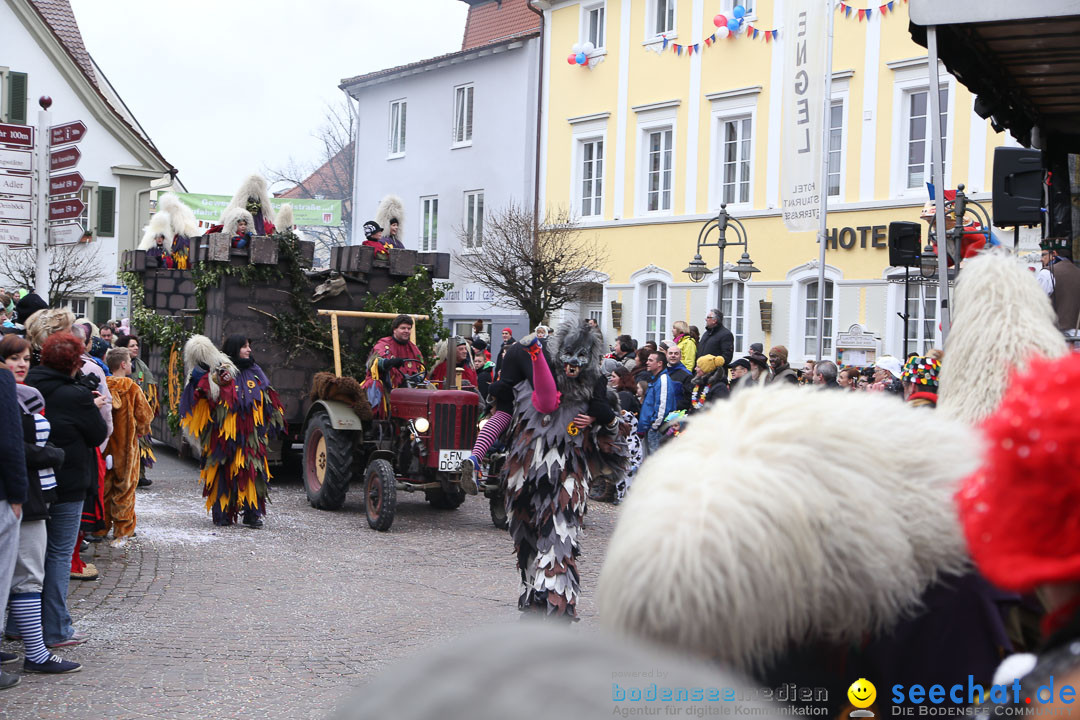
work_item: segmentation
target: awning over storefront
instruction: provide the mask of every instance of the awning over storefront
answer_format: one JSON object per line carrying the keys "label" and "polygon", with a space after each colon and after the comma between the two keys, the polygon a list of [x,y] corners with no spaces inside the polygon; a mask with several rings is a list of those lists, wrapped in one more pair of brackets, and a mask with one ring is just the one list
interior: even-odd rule
{"label": "awning over storefront", "polygon": [[910,33],[916,43],[927,47],[926,26],[937,26],[939,57],[949,71],[977,97],[975,110],[980,116],[990,118],[996,130],[1008,129],[1023,145],[1032,145],[1032,129],[1037,127],[1043,140],[1038,143],[1043,149],[1053,147],[1056,152],[1080,153],[1080,0],[910,0]]}

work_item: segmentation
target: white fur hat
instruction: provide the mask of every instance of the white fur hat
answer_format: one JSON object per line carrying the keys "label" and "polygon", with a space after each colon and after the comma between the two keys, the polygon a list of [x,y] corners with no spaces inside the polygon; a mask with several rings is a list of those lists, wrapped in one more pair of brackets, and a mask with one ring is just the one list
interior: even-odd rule
{"label": "white fur hat", "polygon": [[[919,605],[921,595],[940,574],[965,569],[968,558],[951,499],[959,481],[977,467],[979,446],[972,430],[937,413],[913,408],[880,393],[816,393],[812,388],[749,388],[693,417],[680,437],[643,463],[609,544],[596,595],[602,624],[751,672],[762,669],[793,645],[816,641],[857,643],[865,634],[885,628]],[[881,442],[852,442],[848,433],[822,431],[828,427],[849,427]]]}

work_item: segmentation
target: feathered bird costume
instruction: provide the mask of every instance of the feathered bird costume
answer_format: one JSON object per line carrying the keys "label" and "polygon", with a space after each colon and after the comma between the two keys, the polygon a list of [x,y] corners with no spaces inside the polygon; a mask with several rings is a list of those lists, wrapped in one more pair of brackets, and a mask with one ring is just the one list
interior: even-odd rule
{"label": "feathered bird costume", "polygon": [[220,225],[227,226],[226,218],[229,212],[238,208],[247,210],[253,218],[253,223],[249,225],[249,230],[256,235],[272,235],[275,231],[275,214],[271,205],[271,200],[266,181],[263,177],[257,174],[250,175],[237,191],[219,219]]}
{"label": "feathered bird costume", "polygon": [[[508,462],[506,508],[522,583],[518,609],[574,618],[580,593],[580,580],[577,566],[582,521],[586,508],[592,466],[602,451],[607,462],[627,455],[617,432],[617,418],[606,397],[605,383],[600,368],[602,340],[597,331],[572,323],[564,323],[546,351],[536,338],[527,338],[508,349],[495,393],[512,392],[514,404],[514,418]],[[596,421],[584,430],[573,423],[577,415],[591,415]]]}
{"label": "feathered bird costume", "polygon": [[260,367],[253,362],[236,370],[213,354],[204,346],[211,342],[203,336],[193,336],[185,348],[185,358],[207,357],[218,361],[216,367],[197,359],[211,369],[196,367],[191,373],[180,404],[181,425],[187,433],[198,438],[203,460],[201,475],[206,506],[216,516],[233,523],[241,512],[264,514],[271,475],[267,459],[269,440],[285,431],[284,410],[276,392]]}
{"label": "feathered bird costume", "polygon": [[[148,251],[148,255],[157,257],[161,266],[178,269],[189,269],[190,238],[198,232],[198,224],[192,210],[182,202],[176,194],[170,192],[163,195],[158,199],[157,210],[145,228],[139,249]],[[159,235],[165,238],[161,251],[156,248],[156,239]]]}

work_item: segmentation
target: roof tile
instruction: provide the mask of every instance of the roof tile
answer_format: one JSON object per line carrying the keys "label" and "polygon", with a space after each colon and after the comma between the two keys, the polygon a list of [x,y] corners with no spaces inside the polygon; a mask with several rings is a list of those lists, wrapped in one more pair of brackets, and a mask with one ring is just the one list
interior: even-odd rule
{"label": "roof tile", "polygon": [[489,2],[472,5],[469,10],[463,42],[462,51],[486,45],[519,35],[540,31],[540,17],[528,8],[528,0],[493,0]]}

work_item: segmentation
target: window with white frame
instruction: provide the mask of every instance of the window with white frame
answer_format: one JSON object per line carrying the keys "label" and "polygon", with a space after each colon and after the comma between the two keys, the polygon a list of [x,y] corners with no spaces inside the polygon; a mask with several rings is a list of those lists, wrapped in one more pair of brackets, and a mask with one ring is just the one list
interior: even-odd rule
{"label": "window with white frame", "polygon": [[591,42],[596,49],[601,49],[605,47],[606,3],[602,3],[582,6],[582,25],[581,42]]}
{"label": "window with white frame", "polygon": [[581,217],[597,217],[602,215],[604,141],[600,138],[593,138],[580,141],[580,180],[579,213]]}
{"label": "window with white frame", "polygon": [[752,125],[752,119],[748,116],[720,119],[721,155],[720,161],[721,175],[721,201],[728,204],[749,203],[751,198]]}
{"label": "window with white frame", "polygon": [[464,228],[465,232],[464,245],[466,250],[478,249],[482,247],[483,235],[484,193],[480,190],[465,192]]}
{"label": "window with white frame", "polygon": [[675,32],[676,8],[676,0],[649,0],[646,10],[647,16],[647,35],[651,36],[670,35]]}
{"label": "window with white frame", "polygon": [[668,127],[651,129],[645,132],[644,137],[646,145],[645,170],[645,194],[644,211],[649,212],[669,212],[672,206],[673,166],[673,128]]}
{"label": "window with white frame", "polygon": [[94,220],[96,208],[92,208],[94,201],[96,184],[86,183],[80,191],[79,196],[85,207],[82,212],[75,220],[83,230],[96,230],[96,224]]}
{"label": "window with white frame", "polygon": [[733,17],[733,11],[735,6],[740,5],[745,9],[744,20],[751,20],[756,19],[756,0],[724,0],[721,4],[721,12],[729,17]]}
{"label": "window with white frame", "polygon": [[668,326],[667,317],[667,284],[660,282],[650,282],[645,289],[645,316],[646,320],[645,329],[645,342],[652,341],[658,343],[664,339],[664,332]]}
{"label": "window with white frame", "polygon": [[391,101],[390,106],[389,131],[388,149],[390,157],[396,157],[404,155],[406,146],[406,119],[407,103],[405,99]]}
{"label": "window with white frame", "polygon": [[843,164],[843,149],[844,117],[845,104],[843,100],[833,100],[830,110],[830,124],[828,152],[828,180],[827,185],[829,197],[837,197],[841,195]]}
{"label": "window with white frame", "polygon": [[737,281],[725,281],[720,309],[723,317],[723,322],[734,335],[734,352],[744,352],[745,328],[745,310],[746,288],[744,283]]}
{"label": "window with white frame", "polygon": [[433,196],[421,198],[421,233],[419,243],[420,252],[434,252],[437,248],[438,214],[438,198]]}
{"label": "window with white frame", "polygon": [[68,307],[73,314],[78,318],[83,318],[87,316],[87,298],[70,298],[68,301]]}
{"label": "window with white frame", "polygon": [[[808,357],[816,357],[818,338],[818,304],[821,300],[821,293],[819,293],[818,282],[814,280],[804,284],[804,301],[803,305],[804,329],[804,355]],[[824,312],[824,334],[823,357],[831,357],[833,352],[834,283],[828,279],[825,283]]]}
{"label": "window with white frame", "polygon": [[474,88],[472,84],[455,87],[453,139],[454,145],[464,145],[471,144],[473,135],[473,118]]}
{"label": "window with white frame", "polygon": [[[904,124],[906,128],[906,187],[910,189],[922,187],[932,174],[931,156],[929,140],[931,128],[927,121],[930,114],[928,89],[907,91],[904,100]],[[939,119],[941,131],[941,146],[943,166],[947,160],[948,98],[948,87],[941,87],[939,91],[940,105]]]}
{"label": "window with white frame", "polygon": [[937,293],[938,289],[937,284],[913,284],[908,287],[907,310],[907,353],[916,352],[920,355],[925,355],[935,344],[938,313]]}

